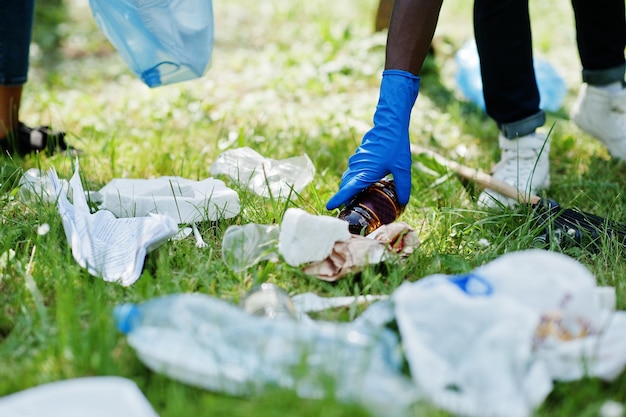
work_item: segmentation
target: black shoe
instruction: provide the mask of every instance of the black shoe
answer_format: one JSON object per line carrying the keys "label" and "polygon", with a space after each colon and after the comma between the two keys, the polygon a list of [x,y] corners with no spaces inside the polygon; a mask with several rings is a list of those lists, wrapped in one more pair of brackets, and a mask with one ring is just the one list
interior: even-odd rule
{"label": "black shoe", "polygon": [[9,134],[7,138],[0,140],[0,145],[4,154],[15,155],[23,157],[29,154],[46,151],[50,155],[58,152],[65,153],[80,154],[80,151],[68,145],[65,141],[65,132],[53,131],[47,126],[42,126],[31,128],[20,122],[17,131],[12,134]]}

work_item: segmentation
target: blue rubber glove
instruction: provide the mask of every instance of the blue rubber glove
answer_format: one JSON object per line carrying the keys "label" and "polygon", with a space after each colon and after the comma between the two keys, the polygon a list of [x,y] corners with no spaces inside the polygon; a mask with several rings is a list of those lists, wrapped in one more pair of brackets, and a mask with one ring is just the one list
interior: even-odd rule
{"label": "blue rubber glove", "polygon": [[394,179],[398,199],[401,204],[407,204],[410,196],[411,186],[411,168],[412,162],[410,149],[409,126],[411,111],[419,92],[420,78],[408,72],[400,70],[385,70],[381,81],[379,100],[374,117],[374,126],[364,136],[361,144],[350,158],[347,170],[343,174],[339,190],[325,205],[329,211],[345,204],[355,195],[367,187],[391,173]]}

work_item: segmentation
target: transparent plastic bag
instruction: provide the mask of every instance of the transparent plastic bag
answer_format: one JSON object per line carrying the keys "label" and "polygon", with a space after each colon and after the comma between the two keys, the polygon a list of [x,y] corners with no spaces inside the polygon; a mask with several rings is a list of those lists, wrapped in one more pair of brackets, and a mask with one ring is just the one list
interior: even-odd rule
{"label": "transparent plastic bag", "polygon": [[294,196],[294,193],[300,193],[312,180],[315,174],[315,167],[307,154],[280,160],[265,157],[249,147],[242,147],[228,150],[219,155],[213,163],[210,171],[212,176],[226,175],[240,184],[246,186],[258,195],[265,197],[284,199]]}
{"label": "transparent plastic bag", "polygon": [[213,10],[211,0],[90,0],[90,5],[96,22],[129,67],[147,86],[154,87],[199,78],[205,74],[210,64],[214,40],[213,25]]}

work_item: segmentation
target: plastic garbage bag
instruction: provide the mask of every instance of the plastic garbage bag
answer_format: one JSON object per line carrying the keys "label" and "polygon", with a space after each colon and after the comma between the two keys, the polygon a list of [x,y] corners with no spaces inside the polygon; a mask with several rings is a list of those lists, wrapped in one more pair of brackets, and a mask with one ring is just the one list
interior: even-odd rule
{"label": "plastic garbage bag", "polygon": [[89,2],[95,19],[101,29],[129,67],[147,86],[154,87],[202,77],[210,66],[214,40],[212,0],[90,0]]}
{"label": "plastic garbage bag", "polygon": [[109,376],[101,377],[86,377],[48,383],[21,391],[4,397],[0,397],[0,416],[13,417],[147,417],[159,417],[135,383],[127,378]]}
{"label": "plastic garbage bag", "polygon": [[[455,54],[455,61],[457,66],[457,70],[455,78],[458,86],[464,96],[483,110],[485,110],[485,101],[484,101],[482,80],[480,70],[480,62],[475,41],[472,40],[465,43],[461,49]],[[540,95],[540,108],[550,111],[557,111],[561,108],[565,96],[567,92],[567,87],[563,79],[549,62],[539,57],[535,57],[534,62],[535,74]]]}

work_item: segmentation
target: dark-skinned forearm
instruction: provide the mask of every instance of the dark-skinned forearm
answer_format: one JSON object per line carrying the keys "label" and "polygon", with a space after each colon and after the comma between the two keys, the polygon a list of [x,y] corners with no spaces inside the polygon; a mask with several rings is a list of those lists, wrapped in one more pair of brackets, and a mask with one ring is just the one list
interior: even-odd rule
{"label": "dark-skinned forearm", "polygon": [[419,75],[433,38],[443,0],[395,0],[389,27],[387,43],[385,69],[397,69],[406,71]]}

